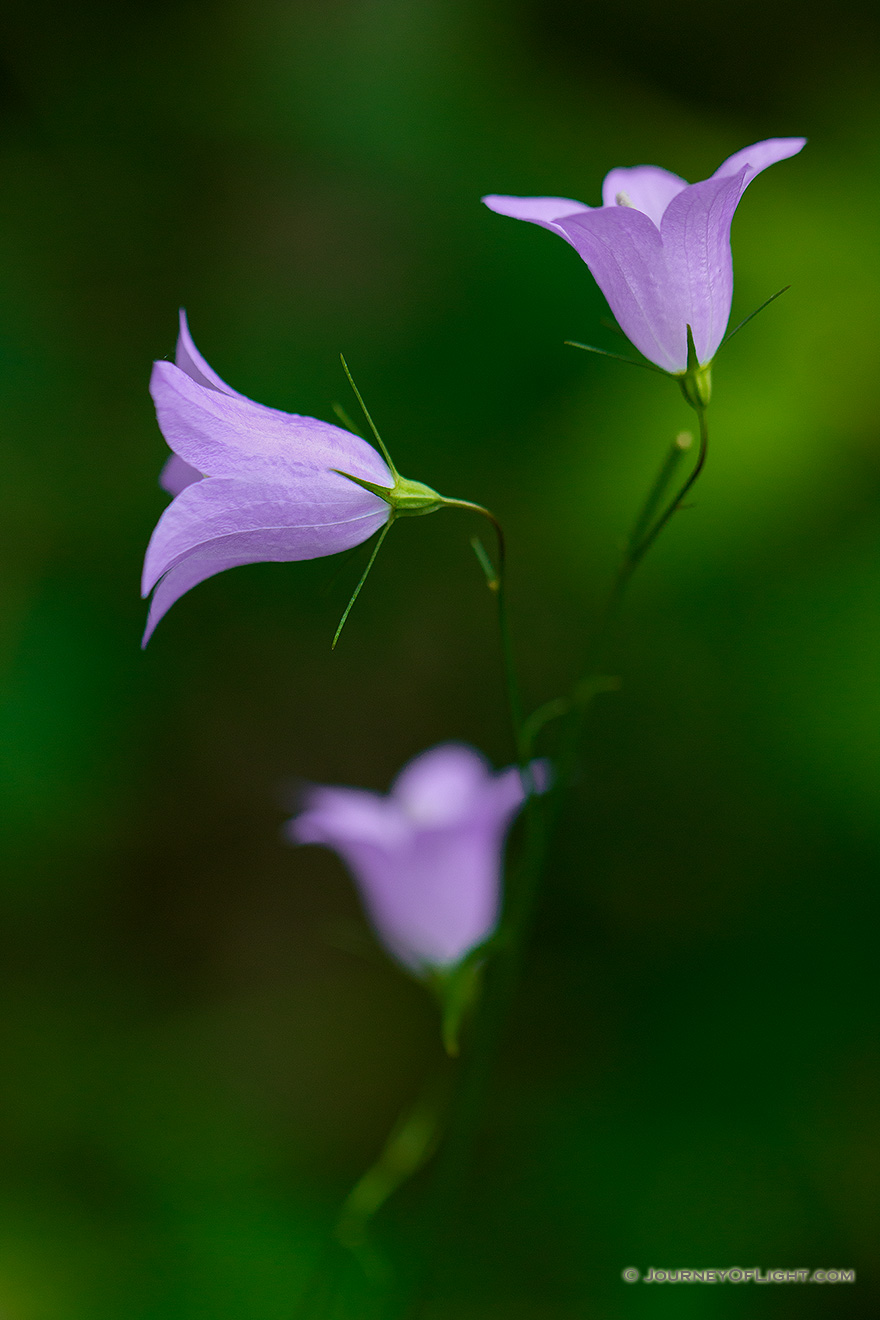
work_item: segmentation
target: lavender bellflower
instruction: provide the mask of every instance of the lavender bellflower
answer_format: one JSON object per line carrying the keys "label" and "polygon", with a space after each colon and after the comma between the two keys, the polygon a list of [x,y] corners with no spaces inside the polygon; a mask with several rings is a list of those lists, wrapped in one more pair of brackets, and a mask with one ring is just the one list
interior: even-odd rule
{"label": "lavender bellflower", "polygon": [[[507,831],[526,799],[520,773],[514,766],[495,774],[477,750],[450,742],[420,754],[403,769],[386,795],[345,787],[313,787],[307,793],[302,812],[289,823],[286,833],[292,842],[321,844],[335,850],[351,870],[366,910],[380,940],[395,958],[417,974],[452,968],[494,932],[500,914],[502,854]],[[532,772],[539,789],[547,779],[543,762],[536,762]]]}
{"label": "lavender bellflower", "polygon": [[690,185],[680,177],[656,166],[613,169],[604,179],[599,209],[566,199],[546,197],[485,196],[482,200],[493,211],[538,224],[561,235],[587,263],[623,332],[649,361],[674,375],[683,375],[688,367],[687,326],[691,327],[698,364],[709,365],[724,336],[731,308],[733,281],[730,232],[734,212],[747,186],[765,168],[799,152],[806,142],[803,138],[770,139],[741,150],[725,161],[709,179]]}
{"label": "lavender bellflower", "polygon": [[293,415],[256,403],[226,385],[197,351],[182,311],[175,362],[154,362],[150,385],[160,427],[172,451],[159,481],[174,498],[160,518],[146,551],[141,594],[153,592],[144,643],[173,603],[198,583],[228,568],[260,561],[288,562],[335,554],[364,542],[389,522],[395,512],[428,512],[442,502],[430,488],[402,479],[369,443],[345,429],[308,417]]}

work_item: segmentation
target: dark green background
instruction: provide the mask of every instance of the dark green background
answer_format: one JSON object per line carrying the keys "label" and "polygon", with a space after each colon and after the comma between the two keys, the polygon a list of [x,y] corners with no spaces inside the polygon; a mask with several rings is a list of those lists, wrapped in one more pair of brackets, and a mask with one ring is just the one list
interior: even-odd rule
{"label": "dark green background", "polygon": [[[596,202],[608,168],[651,161],[700,180],[736,149],[763,137],[807,134],[808,148],[755,182],[734,224],[737,320],[785,283],[793,286],[717,360],[711,460],[690,510],[677,518],[633,585],[619,643],[622,691],[598,707],[576,803],[553,867],[467,1178],[446,1234],[429,1233],[432,1180],[424,1175],[379,1216],[376,1237],[406,1289],[431,1278],[423,1320],[616,1320],[620,1317],[874,1317],[877,1227],[876,887],[880,849],[880,449],[877,422],[878,188],[875,8],[866,4],[601,5],[520,0],[19,4],[3,17],[0,158],[0,358],[3,879],[0,931],[0,1315],[5,1320],[289,1320],[339,1203],[439,1055],[431,1001],[375,949],[342,866],[327,852],[285,848],[279,831],[298,778],[385,788],[404,760],[443,738],[468,739],[500,765],[510,762],[491,603],[468,544],[473,520],[455,512],[396,526],[335,655],[328,642],[365,556],[224,573],[178,603],[142,656],[139,564],[164,498],[155,483],[164,451],[146,389],[151,359],[173,353],[178,305],[186,305],[197,344],[229,383],[262,402],[323,417],[347,394],[337,355],[343,349],[401,471],[445,491],[492,505],[510,533],[513,621],[530,701],[553,697],[572,676],[628,524],[671,437],[692,418],[672,384],[562,347],[569,336],[616,346],[590,274],[560,240],[481,209],[482,192],[549,193]],[[855,1267],[856,1286],[625,1286],[626,1267]],[[372,1316],[370,1289],[350,1276],[350,1315]]]}

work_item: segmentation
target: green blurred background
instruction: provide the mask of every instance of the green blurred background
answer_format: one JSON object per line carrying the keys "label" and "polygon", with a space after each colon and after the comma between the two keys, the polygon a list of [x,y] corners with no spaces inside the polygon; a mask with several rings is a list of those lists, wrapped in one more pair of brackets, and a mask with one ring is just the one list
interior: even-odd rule
{"label": "green blurred background", "polygon": [[[876,1316],[878,1093],[875,894],[880,855],[880,464],[876,396],[878,276],[877,11],[864,0],[816,9],[744,0],[720,7],[515,0],[16,3],[2,17],[0,287],[2,920],[0,924],[0,1316],[5,1320],[290,1320],[342,1198],[440,1056],[433,1006],[374,946],[341,863],[322,850],[285,848],[279,831],[298,778],[385,788],[404,760],[441,739],[465,738],[502,766],[511,760],[490,602],[459,513],[403,523],[390,538],[335,654],[328,642],[365,558],[237,569],[202,585],[173,609],[142,656],[139,565],[164,499],[155,482],[165,452],[146,389],[152,359],[172,354],[180,304],[207,359],[236,389],[278,407],[324,417],[347,395],[337,356],[342,349],[403,472],[496,509],[510,535],[513,621],[530,701],[553,697],[572,676],[628,524],[669,441],[691,418],[672,385],[562,346],[570,336],[617,347],[591,276],[564,243],[480,208],[482,192],[545,193],[595,201],[608,168],[651,161],[698,180],[739,147],[768,136],[808,135],[807,150],[757,180],[734,222],[735,321],[784,284],[793,286],[717,360],[711,459],[691,509],[677,518],[633,584],[618,645],[622,690],[598,706],[574,810],[555,858],[471,1162],[445,1233],[430,1232],[431,1175],[422,1175],[378,1216],[375,1237],[400,1281],[387,1313],[445,1320]],[[855,1267],[856,1286],[626,1286],[622,1268]],[[345,1277],[339,1314],[378,1315],[375,1288]]]}

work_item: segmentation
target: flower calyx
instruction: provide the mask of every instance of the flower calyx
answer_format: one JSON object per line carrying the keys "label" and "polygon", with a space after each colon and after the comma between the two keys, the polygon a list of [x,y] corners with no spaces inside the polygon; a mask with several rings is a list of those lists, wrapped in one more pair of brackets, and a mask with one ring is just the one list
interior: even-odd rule
{"label": "flower calyx", "polygon": [[688,358],[686,371],[677,376],[684,397],[691,407],[700,413],[708,406],[711,396],[711,360],[701,366],[697,357],[691,325],[687,325]]}
{"label": "flower calyx", "polygon": [[386,501],[392,509],[394,516],[418,516],[434,512],[447,502],[442,496],[424,483],[407,479],[394,471],[394,486],[384,487],[334,468],[342,476]]}

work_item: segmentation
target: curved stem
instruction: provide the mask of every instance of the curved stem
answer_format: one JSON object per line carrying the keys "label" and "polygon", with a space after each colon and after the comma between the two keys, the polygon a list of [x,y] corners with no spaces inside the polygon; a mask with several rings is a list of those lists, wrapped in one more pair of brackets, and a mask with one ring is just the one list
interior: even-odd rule
{"label": "curved stem", "polygon": [[[677,438],[672,452],[667,458],[635,523],[610,591],[601,612],[596,630],[588,650],[587,661],[575,689],[574,705],[581,705],[577,700],[577,692],[595,678],[597,664],[601,664],[603,650],[630,580],[647,553],[677,511],[701,474],[707,458],[708,440],[707,410],[705,406],[695,407],[698,415],[700,437],[697,461],[689,475],[655,521],[649,521],[674,472],[678,462],[689,445],[682,444],[683,435]],[[648,531],[642,530],[648,523]]]}
{"label": "curved stem", "polygon": [[[591,651],[593,662],[600,658],[596,653],[604,643],[631,578],[641,562],[662,531],[679,509],[700,475],[706,462],[708,442],[707,409],[699,406],[696,410],[698,415],[700,437],[697,461],[689,476],[647,531],[640,536],[641,528],[647,520],[640,516],[629,542],[604,608]],[[661,478],[669,463],[667,459],[667,464],[661,472]]]}
{"label": "curved stem", "polygon": [[498,561],[493,578],[486,577],[489,587],[496,594],[500,644],[509,712],[517,760],[524,779],[524,786],[529,797],[534,794],[534,787],[528,767],[528,746],[524,734],[525,722],[524,707],[517,673],[507,606],[506,575],[507,564],[506,545],[503,529],[499,521],[492,512],[483,506],[469,501],[443,498],[444,506],[463,508],[480,514],[492,524],[497,540]]}
{"label": "curved stem", "polygon": [[700,439],[697,461],[687,478],[659,515],[640,537],[639,529],[646,523],[645,512],[652,504],[655,509],[663,492],[659,484],[665,473],[668,481],[674,470],[667,459],[635,524],[590,645],[581,677],[574,686],[570,703],[572,713],[557,760],[557,777],[547,812],[549,833],[554,830],[561,814],[563,792],[573,778],[585,725],[593,699],[597,694],[619,685],[615,680],[604,677],[601,672],[604,651],[626,589],[637,568],[695,484],[705,466],[708,444],[707,407],[693,405],[698,414]]}
{"label": "curved stem", "polygon": [[[450,1208],[467,1168],[508,1007],[515,988],[537,896],[548,840],[559,818],[562,790],[570,780],[586,715],[595,694],[617,688],[617,680],[596,674],[593,661],[602,647],[626,587],[636,568],[696,482],[705,463],[708,439],[705,408],[699,409],[700,448],[695,468],[656,519],[651,521],[688,446],[677,440],[675,453],[668,456],[637,518],[594,639],[588,665],[569,696],[548,702],[524,720],[515,671],[504,594],[504,545],[500,527],[488,511],[467,502],[449,501],[489,516],[499,534],[499,570],[492,586],[499,594],[499,621],[512,717],[526,796],[526,837],[515,883],[508,887],[497,943],[499,954],[486,966],[487,986],[473,1027],[475,1031],[454,1100],[436,1187],[434,1225],[437,1236],[447,1233],[454,1218]],[[558,771],[550,804],[545,805],[536,797],[529,765],[534,741],[545,724],[568,714],[568,737],[557,763]]]}
{"label": "curved stem", "polygon": [[357,1297],[360,1314],[375,1314],[368,1298],[388,1291],[395,1283],[393,1266],[373,1240],[370,1230],[373,1218],[389,1198],[430,1160],[442,1135],[456,1068],[445,1057],[436,1071],[430,1075],[412,1106],[401,1114],[375,1161],[355,1184],[341,1207],[334,1229],[321,1246],[294,1313],[294,1320],[325,1320],[338,1314],[336,1303],[340,1300],[346,1280]]}
{"label": "curved stem", "polygon": [[698,416],[700,436],[698,459],[692,471],[676,495],[631,554],[630,576],[673,515],[680,509],[684,500],[696,482],[702,471],[707,458],[708,440],[707,408],[703,406],[696,409]]}

